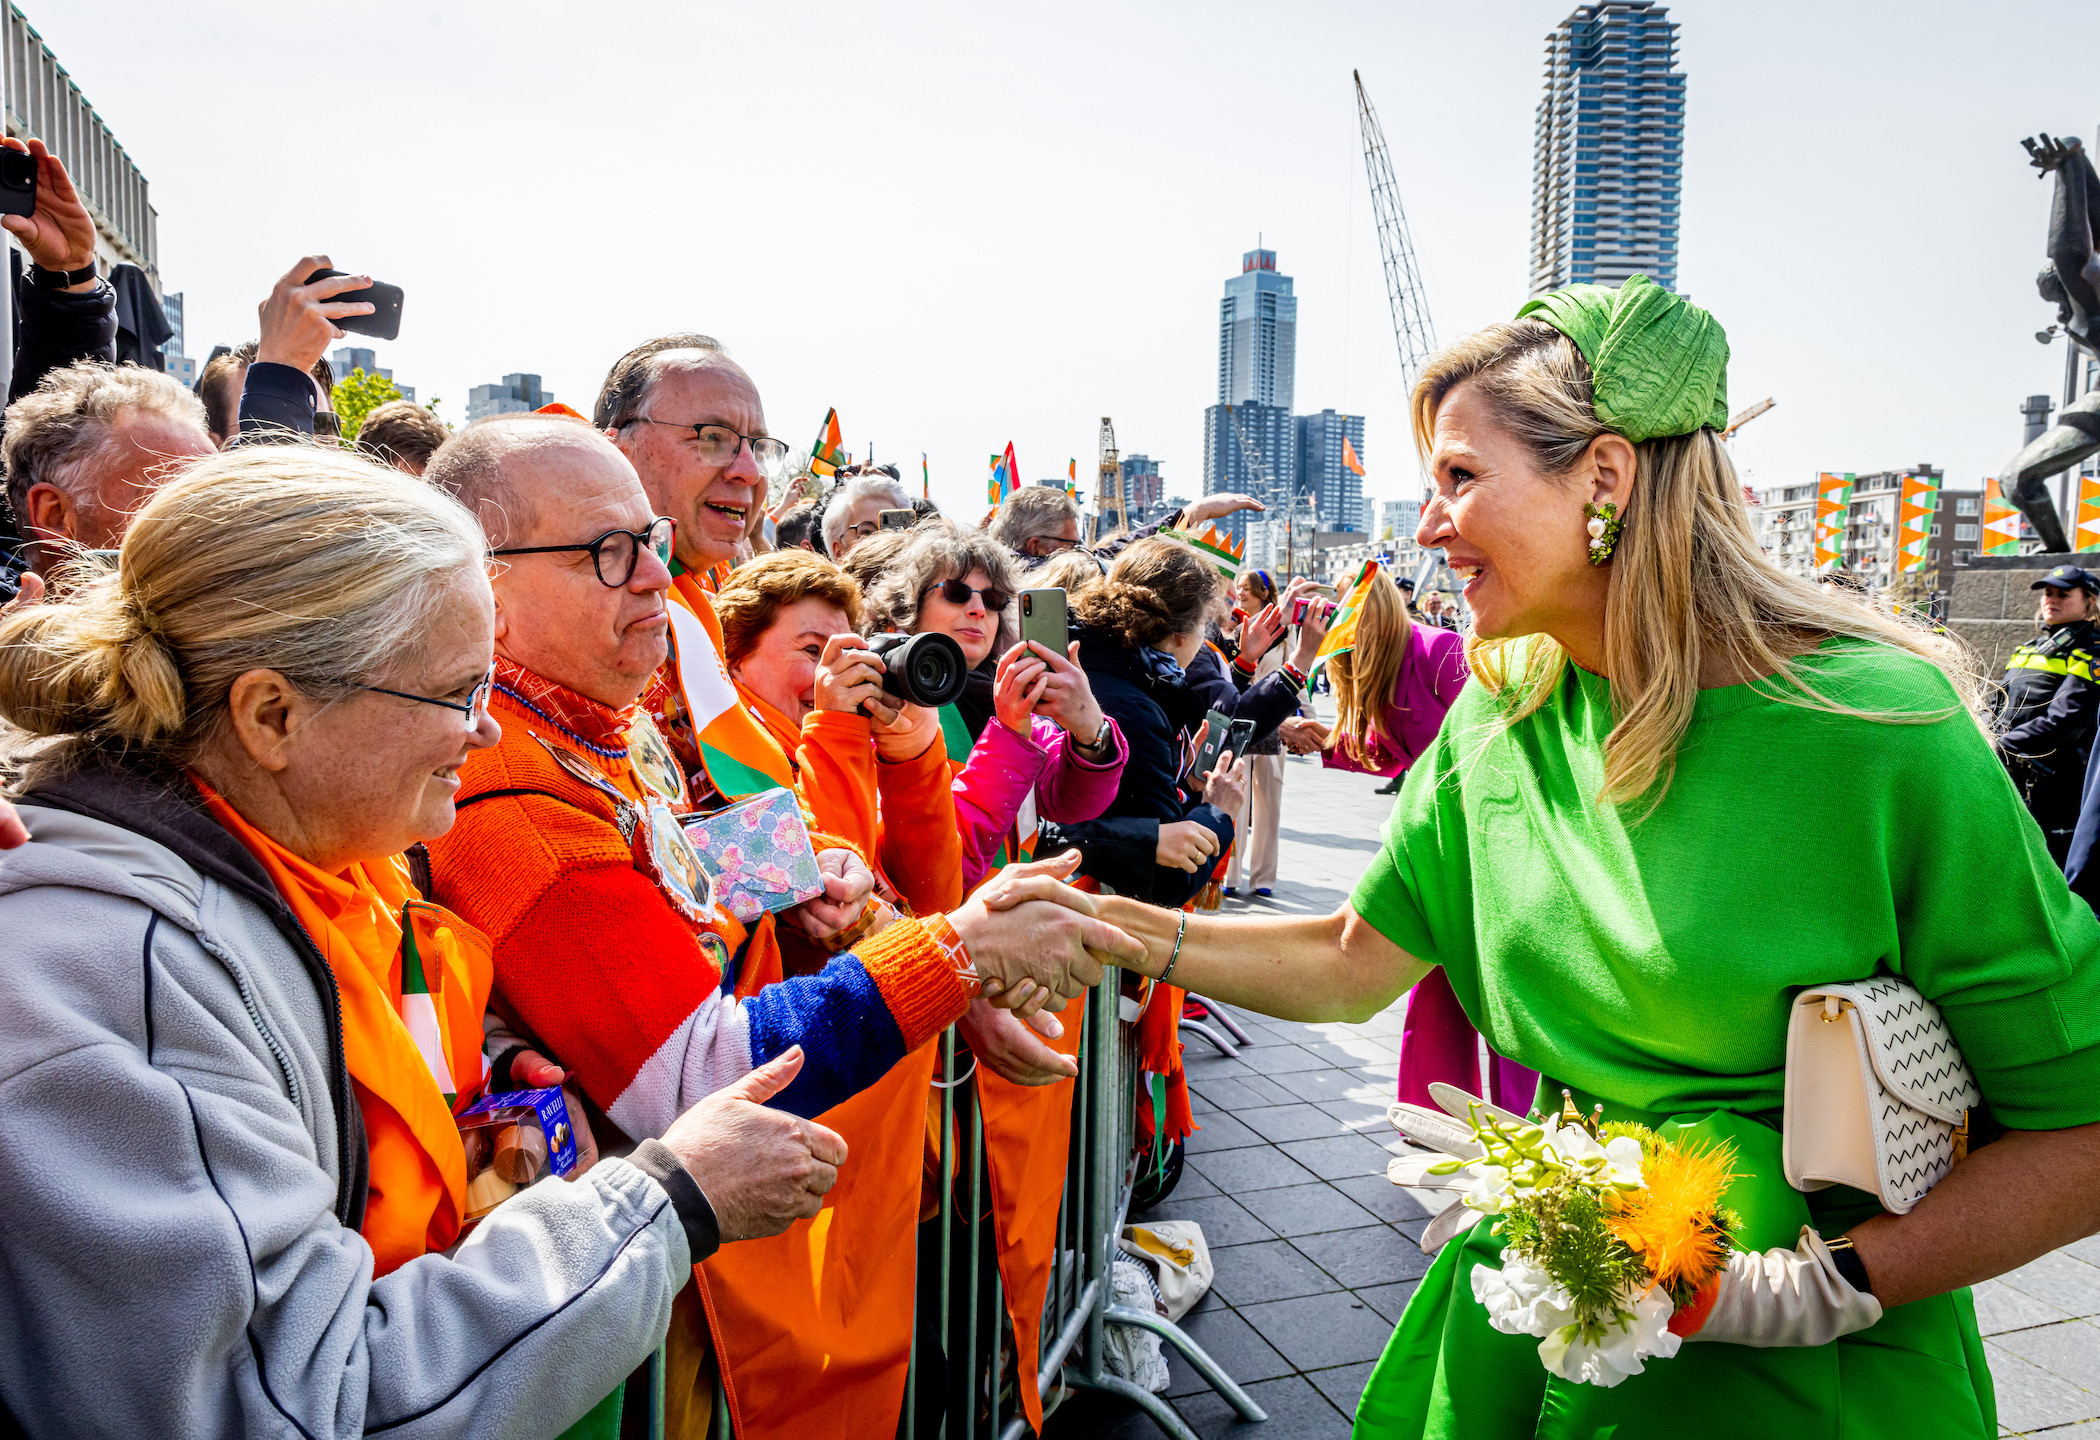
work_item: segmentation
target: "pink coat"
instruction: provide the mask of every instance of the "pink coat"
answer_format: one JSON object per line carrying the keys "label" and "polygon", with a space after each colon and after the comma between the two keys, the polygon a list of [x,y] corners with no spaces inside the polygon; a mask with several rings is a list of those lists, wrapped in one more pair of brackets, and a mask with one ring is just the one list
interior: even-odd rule
{"label": "pink coat", "polygon": [[1407,769],[1435,738],[1445,716],[1468,677],[1461,638],[1457,633],[1417,621],[1411,624],[1408,644],[1389,704],[1372,737],[1375,764],[1359,762],[1344,754],[1340,742],[1322,754],[1325,767],[1391,777]]}
{"label": "pink coat", "polygon": [[1106,761],[1088,761],[1061,727],[1045,717],[1033,716],[1030,736],[1024,739],[996,718],[988,723],[952,782],[957,819],[962,841],[962,880],[966,896],[989,875],[994,857],[1008,837],[1031,787],[1035,792],[1038,818],[1073,824],[1097,818],[1116,795],[1129,752],[1121,732],[1112,719],[1113,745]]}

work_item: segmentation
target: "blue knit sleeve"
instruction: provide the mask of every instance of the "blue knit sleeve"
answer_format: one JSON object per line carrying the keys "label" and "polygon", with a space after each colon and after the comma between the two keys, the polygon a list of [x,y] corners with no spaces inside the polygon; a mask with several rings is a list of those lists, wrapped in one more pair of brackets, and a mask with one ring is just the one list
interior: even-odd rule
{"label": "blue knit sleeve", "polygon": [[771,984],[740,1004],[748,1021],[753,1068],[763,1065],[798,1043],[805,1049],[805,1062],[795,1080],[768,1103],[800,1116],[815,1117],[873,1084],[905,1055],[904,1038],[872,977],[857,958],[849,954],[835,957],[818,973]]}

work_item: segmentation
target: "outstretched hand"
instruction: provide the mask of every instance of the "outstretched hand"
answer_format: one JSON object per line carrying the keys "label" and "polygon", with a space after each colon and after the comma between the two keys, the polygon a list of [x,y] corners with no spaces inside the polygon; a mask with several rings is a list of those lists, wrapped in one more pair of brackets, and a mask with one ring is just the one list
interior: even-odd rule
{"label": "outstretched hand", "polygon": [[1096,918],[1095,898],[1062,883],[1079,865],[1079,852],[1073,850],[1051,860],[1012,865],[1001,871],[948,917],[970,954],[982,982],[984,998],[1025,1017],[1045,1008],[1055,1012],[1101,979],[1104,963],[1134,963],[1145,958],[1143,945],[1123,931]]}
{"label": "outstretched hand", "polygon": [[2033,138],[2023,139],[2021,143],[2030,157],[2030,165],[2042,175],[2053,173],[2064,165],[2073,151],[2083,147],[2075,137],[2052,137],[2045,132],[2040,135],[2039,143]]}
{"label": "outstretched hand", "polygon": [[1243,510],[1264,511],[1268,508],[1262,501],[1249,494],[1230,492],[1220,492],[1204,496],[1183,509],[1181,528],[1191,531],[1204,524],[1228,514]]}

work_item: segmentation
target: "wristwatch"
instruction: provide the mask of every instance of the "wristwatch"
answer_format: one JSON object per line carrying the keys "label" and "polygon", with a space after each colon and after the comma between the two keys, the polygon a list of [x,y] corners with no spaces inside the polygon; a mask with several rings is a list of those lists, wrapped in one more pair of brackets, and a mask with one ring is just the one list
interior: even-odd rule
{"label": "wristwatch", "polygon": [[1871,1294],[1871,1284],[1865,1267],[1849,1234],[1825,1240],[1825,1245],[1838,1272],[1855,1291]]}
{"label": "wristwatch", "polygon": [[1106,749],[1111,737],[1111,722],[1105,715],[1099,730],[1091,740],[1077,741],[1078,748],[1091,752]]}
{"label": "wristwatch", "polygon": [[87,265],[79,269],[68,271],[48,269],[32,261],[29,273],[30,282],[39,289],[62,290],[97,279],[99,274],[92,259]]}

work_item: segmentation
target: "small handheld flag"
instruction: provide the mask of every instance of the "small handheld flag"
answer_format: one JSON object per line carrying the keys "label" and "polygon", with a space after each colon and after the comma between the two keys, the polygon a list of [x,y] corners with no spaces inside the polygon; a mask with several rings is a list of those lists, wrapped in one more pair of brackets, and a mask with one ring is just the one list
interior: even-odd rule
{"label": "small handheld flag", "polygon": [[1020,488],[1019,470],[1012,442],[1008,442],[1003,458],[1005,472],[1002,499]]}
{"label": "small handheld flag", "polygon": [[832,408],[828,410],[812,449],[810,468],[813,473],[824,476],[833,476],[846,461],[842,448],[843,441],[836,410]]}
{"label": "small handheld flag", "polygon": [[1369,593],[1381,573],[1380,563],[1376,559],[1365,561],[1354,580],[1342,595],[1341,601],[1312,662],[1312,669],[1316,670],[1334,655],[1354,650],[1358,620]]}
{"label": "small handheld flag", "polygon": [[930,469],[928,465],[926,452],[922,452],[922,498],[930,499]]}
{"label": "small handheld flag", "polygon": [[1068,480],[1065,488],[1068,496],[1076,496],[1076,458],[1068,459]]}

